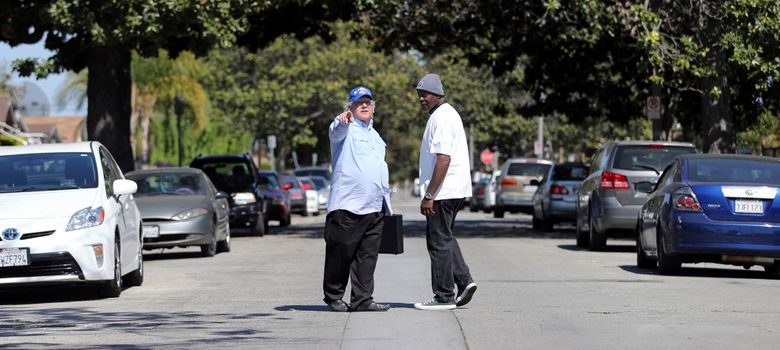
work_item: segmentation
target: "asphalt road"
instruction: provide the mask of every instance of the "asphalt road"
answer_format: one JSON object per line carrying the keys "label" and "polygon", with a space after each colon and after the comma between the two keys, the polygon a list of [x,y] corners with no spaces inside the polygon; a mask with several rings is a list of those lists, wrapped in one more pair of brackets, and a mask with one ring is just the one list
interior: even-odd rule
{"label": "asphalt road", "polygon": [[98,299],[90,287],[45,287],[0,291],[0,348],[5,349],[205,348],[288,349],[685,349],[775,349],[780,339],[780,306],[777,295],[780,279],[769,278],[757,267],[750,270],[713,264],[685,265],[681,276],[662,276],[634,267],[633,241],[609,241],[607,252],[592,252],[576,249],[572,226],[564,226],[552,233],[531,230],[528,215],[509,215],[504,219],[494,219],[489,214],[461,211],[456,229],[463,252],[479,288],[471,304],[453,311],[419,311],[411,305],[431,298],[429,260],[425,248],[423,219],[417,212],[417,201],[402,193],[393,199],[395,210],[404,213],[407,233],[404,255],[381,255],[376,273],[375,300],[393,305],[386,313],[331,313],[322,302],[321,282],[324,247],[322,236],[324,217],[294,217],[291,228],[272,227],[272,233],[263,237],[234,236],[233,251],[202,259],[197,248],[152,251],[146,254],[146,278],[143,286],[126,289],[118,299]]}

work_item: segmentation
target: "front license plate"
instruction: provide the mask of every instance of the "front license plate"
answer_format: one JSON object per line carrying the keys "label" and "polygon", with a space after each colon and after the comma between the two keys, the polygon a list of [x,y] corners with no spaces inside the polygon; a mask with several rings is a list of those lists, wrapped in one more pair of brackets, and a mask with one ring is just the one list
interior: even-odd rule
{"label": "front license plate", "polygon": [[158,226],[143,226],[143,237],[146,238],[158,238],[160,235]]}
{"label": "front license plate", "polygon": [[25,266],[29,266],[29,249],[25,248],[5,248],[0,250],[0,267]]}
{"label": "front license plate", "polygon": [[763,214],[764,212],[763,204],[761,200],[736,199],[735,202],[735,213]]}

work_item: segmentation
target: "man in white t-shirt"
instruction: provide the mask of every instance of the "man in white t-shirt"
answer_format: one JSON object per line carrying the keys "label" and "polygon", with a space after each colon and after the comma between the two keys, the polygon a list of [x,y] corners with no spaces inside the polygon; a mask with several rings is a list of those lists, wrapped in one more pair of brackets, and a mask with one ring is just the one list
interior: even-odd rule
{"label": "man in white t-shirt", "polygon": [[430,114],[423,136],[419,160],[420,173],[421,213],[427,217],[426,240],[431,262],[432,288],[435,296],[429,301],[415,304],[415,308],[426,310],[440,310],[453,309],[468,303],[477,289],[452,231],[457,213],[463,206],[466,198],[472,194],[468,146],[461,118],[456,110],[444,100],[444,90],[439,76],[435,74],[428,74],[421,79],[417,86],[420,106]]}

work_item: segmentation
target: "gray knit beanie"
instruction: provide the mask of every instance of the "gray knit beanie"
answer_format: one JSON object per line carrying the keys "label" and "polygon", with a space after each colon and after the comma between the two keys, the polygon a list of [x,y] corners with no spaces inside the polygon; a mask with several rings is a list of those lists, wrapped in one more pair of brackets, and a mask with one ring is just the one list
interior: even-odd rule
{"label": "gray knit beanie", "polygon": [[424,76],[419,82],[416,89],[429,92],[439,96],[444,96],[444,91],[442,83],[439,76],[436,74],[431,73]]}

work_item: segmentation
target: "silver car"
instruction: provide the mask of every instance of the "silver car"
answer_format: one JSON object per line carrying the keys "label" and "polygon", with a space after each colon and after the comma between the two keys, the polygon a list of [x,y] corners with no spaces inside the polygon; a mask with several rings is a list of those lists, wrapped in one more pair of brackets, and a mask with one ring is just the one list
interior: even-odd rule
{"label": "silver car", "polygon": [[542,229],[546,231],[552,231],[554,224],[558,222],[567,221],[575,222],[576,218],[576,193],[581,183],[588,174],[588,166],[582,163],[560,163],[552,166],[541,182],[533,198],[533,204],[534,208],[532,224],[534,229]]}
{"label": "silver car", "polygon": [[661,171],[678,155],[684,154],[699,153],[692,143],[651,141],[606,142],[594,155],[589,173],[577,193],[576,209],[577,245],[583,247],[587,246],[591,250],[603,250],[606,246],[607,237],[623,233],[630,237],[636,228],[638,211],[647,199],[647,194],[636,190],[637,183],[648,182],[655,183]]}
{"label": "silver car", "polygon": [[327,209],[330,194],[330,190],[331,186],[329,181],[325,178],[321,176],[311,176],[309,177],[314,184],[318,192],[318,197],[319,209],[322,211]]}
{"label": "silver car", "polygon": [[226,252],[230,250],[230,238],[228,194],[217,190],[203,171],[193,168],[171,168],[149,169],[130,172],[125,177],[138,183],[138,190],[135,196],[143,221],[144,249],[169,248],[180,246],[200,246],[203,256],[212,257],[218,252]]}
{"label": "silver car", "polygon": [[521,212],[531,214],[533,209],[533,196],[537,189],[538,184],[531,184],[532,180],[540,181],[552,165],[552,161],[548,160],[529,158],[513,158],[507,160],[501,168],[500,175],[496,192],[496,201],[493,213],[495,218],[503,218],[506,211],[514,213]]}

